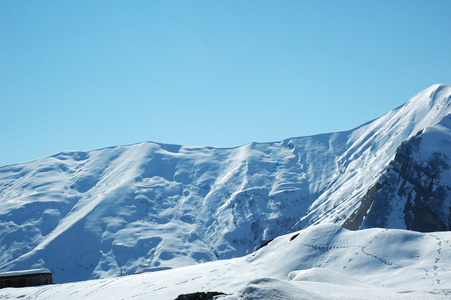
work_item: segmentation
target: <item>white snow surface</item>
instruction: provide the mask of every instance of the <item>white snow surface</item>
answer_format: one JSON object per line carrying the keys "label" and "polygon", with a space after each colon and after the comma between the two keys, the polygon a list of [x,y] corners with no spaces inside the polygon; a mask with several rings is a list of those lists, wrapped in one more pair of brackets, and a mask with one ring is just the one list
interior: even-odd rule
{"label": "white snow surface", "polygon": [[[114,147],[92,151],[68,151],[33,161],[0,167],[0,272],[48,267],[57,283],[116,277],[122,272],[127,275],[148,271],[156,273],[126,277],[156,276],[154,280],[163,274],[172,274],[176,279],[179,272],[199,272],[212,266],[223,266],[224,262],[245,266],[246,258],[236,258],[252,253],[265,241],[315,225],[331,223],[341,225],[359,205],[362,198],[385,172],[399,145],[423,130],[431,140],[424,148],[431,153],[436,147],[450,149],[450,139],[451,86],[440,84],[431,87],[418,94],[402,106],[377,119],[352,130],[306,137],[292,138],[272,143],[253,143],[234,148],[190,147],[146,142],[134,145]],[[243,279],[248,281],[264,277],[287,281],[288,274],[278,275],[272,271]],[[125,284],[129,279],[121,278],[79,284]],[[264,280],[254,283],[263,288],[278,283]],[[284,283],[293,286],[294,291],[302,288],[302,284],[292,280]],[[67,285],[38,288],[39,291],[64,289]],[[404,228],[397,218],[387,228]],[[290,268],[290,272],[305,269],[300,267]]]}
{"label": "white snow surface", "polygon": [[221,260],[174,269],[105,279],[18,289],[10,288],[0,290],[0,299],[114,299],[175,299],[178,295],[197,292],[217,291],[228,294],[218,299],[448,299],[451,295],[451,232],[423,233],[392,229],[369,229],[358,231],[349,231],[335,224],[323,224],[309,227],[307,229],[277,238],[266,246],[249,255],[239,258]]}

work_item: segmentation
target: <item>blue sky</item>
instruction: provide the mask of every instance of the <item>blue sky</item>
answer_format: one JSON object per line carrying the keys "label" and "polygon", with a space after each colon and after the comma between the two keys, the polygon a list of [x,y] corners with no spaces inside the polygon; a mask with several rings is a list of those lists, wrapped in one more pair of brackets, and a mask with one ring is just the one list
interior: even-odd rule
{"label": "blue sky", "polygon": [[382,115],[405,102],[417,93],[435,83],[451,83],[451,1],[133,1],[17,1],[3,0],[0,4],[0,165],[25,161],[67,150],[90,150],[104,147],[148,141],[196,146],[208,145],[225,147],[254,142],[276,141],[291,137],[350,129]]}

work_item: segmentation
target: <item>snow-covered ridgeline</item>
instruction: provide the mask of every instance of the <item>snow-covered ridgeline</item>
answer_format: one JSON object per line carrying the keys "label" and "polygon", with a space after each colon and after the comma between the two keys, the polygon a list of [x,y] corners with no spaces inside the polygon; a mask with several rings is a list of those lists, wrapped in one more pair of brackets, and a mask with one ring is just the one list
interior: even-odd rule
{"label": "snow-covered ridgeline", "polygon": [[[307,137],[293,138],[273,143],[253,143],[234,148],[192,147],[147,143],[84,152],[80,151],[65,152],[30,162],[0,167],[0,269],[7,270],[47,267],[53,272],[55,281],[62,282],[116,276],[122,268],[125,273],[130,274],[146,269],[184,266],[212,260],[235,257],[254,251],[261,243],[291,231],[326,222],[344,223],[361,204],[361,200],[386,172],[400,145],[421,131],[428,132],[450,113],[451,86],[435,85],[418,94],[403,106],[378,119],[349,131]],[[398,218],[385,227],[403,228]],[[440,125],[443,133],[450,128],[446,122]]]}

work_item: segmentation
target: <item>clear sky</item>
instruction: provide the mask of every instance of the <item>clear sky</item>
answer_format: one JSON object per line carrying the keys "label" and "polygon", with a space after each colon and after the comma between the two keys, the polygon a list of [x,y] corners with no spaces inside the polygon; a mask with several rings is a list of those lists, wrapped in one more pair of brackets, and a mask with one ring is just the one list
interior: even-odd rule
{"label": "clear sky", "polygon": [[435,83],[451,83],[451,1],[394,1],[275,1],[28,1],[2,0],[0,7],[0,165],[26,161],[67,150],[87,150],[148,141],[195,146],[209,145],[223,147],[236,146],[251,142],[279,141],[286,138],[350,129],[380,116],[405,102],[417,93]]}

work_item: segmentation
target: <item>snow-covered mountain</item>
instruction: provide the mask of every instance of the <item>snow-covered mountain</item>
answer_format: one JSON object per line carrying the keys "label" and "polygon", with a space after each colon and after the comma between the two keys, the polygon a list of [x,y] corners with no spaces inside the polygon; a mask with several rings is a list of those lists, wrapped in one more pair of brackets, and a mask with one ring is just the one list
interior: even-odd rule
{"label": "snow-covered mountain", "polygon": [[272,143],[253,143],[234,148],[189,147],[146,142],[134,145],[108,148],[94,151],[69,151],[29,162],[0,167],[0,269],[4,271],[44,267],[52,270],[56,283],[117,276],[121,271],[126,274],[147,271],[153,271],[242,256],[251,253],[264,243],[281,235],[324,223],[334,223],[349,229],[379,227],[428,231],[450,230],[451,224],[451,176],[448,157],[451,153],[451,85],[434,85],[414,97],[404,105],[375,120],[349,131],[295,138]]}

